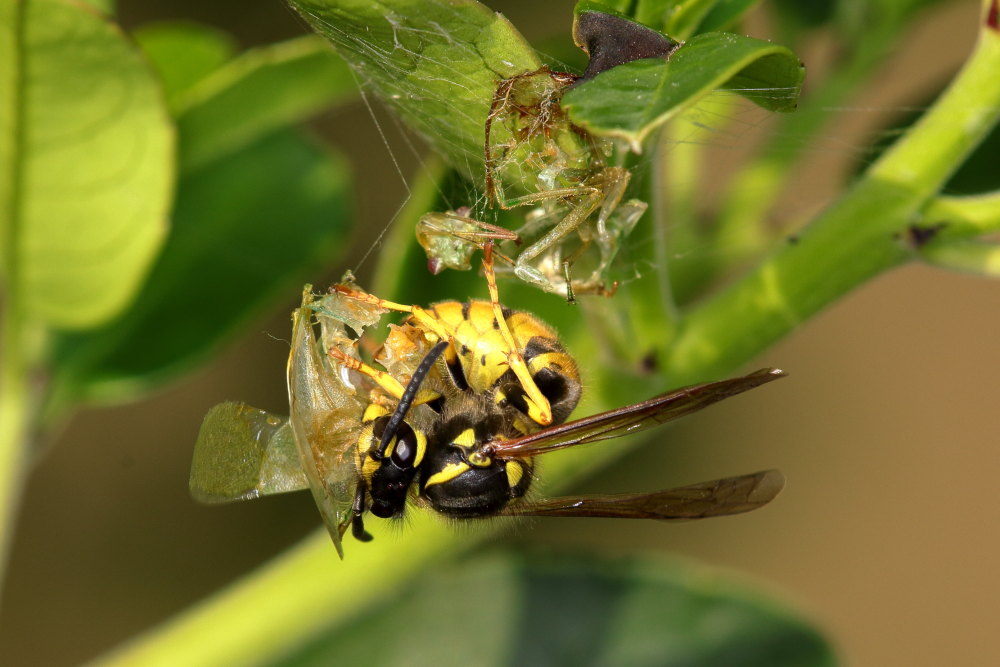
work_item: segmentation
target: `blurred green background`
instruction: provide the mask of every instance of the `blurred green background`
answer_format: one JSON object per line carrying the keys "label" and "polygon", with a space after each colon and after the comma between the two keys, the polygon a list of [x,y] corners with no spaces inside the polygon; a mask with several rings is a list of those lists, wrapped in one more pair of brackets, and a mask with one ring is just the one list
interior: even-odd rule
{"label": "blurred green background", "polygon": [[[664,487],[770,467],[783,469],[789,486],[772,506],[750,515],[668,526],[641,522],[549,519],[520,524],[503,542],[608,553],[667,551],[747,574],[813,618],[851,665],[997,664],[1000,658],[995,626],[999,604],[1000,506],[991,494],[1000,460],[994,407],[1000,366],[1000,286],[986,280],[912,266],[879,279],[814,319],[759,361],[787,369],[792,378],[687,419],[663,433],[665,445],[637,451],[585,485],[587,491],[623,491]],[[0,615],[0,664],[69,665],[92,657],[181,610],[263,562],[318,526],[318,516],[308,493],[225,507],[199,507],[187,495],[188,464],[201,417],[216,402],[235,398],[277,413],[286,410],[284,375],[289,318],[299,296],[291,292],[286,303],[205,370],[142,404],[82,413],[68,426],[29,482]],[[861,91],[811,152],[810,166],[790,184],[781,215],[803,217],[833,196],[880,126],[922,100],[960,64],[974,40],[977,2],[948,2],[921,17],[869,88]],[[360,186],[354,258],[365,252],[406,195],[403,183],[365,107],[357,105],[319,119],[315,124],[353,160]],[[243,47],[305,33],[303,23],[282,3],[190,2],[120,2],[120,14],[126,27],[172,17],[203,21],[236,34]],[[573,2],[493,2],[534,42],[568,27]],[[728,171],[755,137],[726,134],[712,153],[716,171]],[[838,46],[819,37],[802,56],[810,68],[806,79],[822,75],[825,56]],[[418,161],[378,110],[404,174],[413,174]],[[313,280],[320,285],[353,266],[363,279],[372,266],[352,260]],[[767,117],[756,111],[745,126],[764,132]],[[348,558],[364,558],[364,545],[350,543]],[[765,17],[752,33],[766,35]],[[339,566],[332,548],[329,567]]]}

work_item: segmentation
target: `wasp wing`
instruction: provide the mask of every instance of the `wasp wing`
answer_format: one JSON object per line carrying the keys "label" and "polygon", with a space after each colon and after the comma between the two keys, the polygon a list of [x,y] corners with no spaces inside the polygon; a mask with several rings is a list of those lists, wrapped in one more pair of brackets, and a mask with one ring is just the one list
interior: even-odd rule
{"label": "wasp wing", "polygon": [[748,375],[715,382],[690,386],[657,396],[646,401],[544,429],[528,435],[494,443],[494,452],[501,458],[528,457],[568,447],[595,442],[645,430],[697,411],[717,402],[785,376],[784,372],[778,369],[762,369]]}
{"label": "wasp wing", "polygon": [[228,402],[212,407],[203,421],[195,447],[189,484],[192,495],[198,502],[217,503],[251,499],[256,497],[300,490],[308,488],[308,482],[304,473],[287,418],[274,415],[242,403]]}
{"label": "wasp wing", "polygon": [[611,495],[589,495],[548,499],[507,508],[503,514],[523,516],[544,516],[630,518],[665,520],[689,520],[743,513],[758,509],[775,498],[784,486],[784,477],[778,470],[769,470],[752,474],[709,481],[682,487],[646,493]]}

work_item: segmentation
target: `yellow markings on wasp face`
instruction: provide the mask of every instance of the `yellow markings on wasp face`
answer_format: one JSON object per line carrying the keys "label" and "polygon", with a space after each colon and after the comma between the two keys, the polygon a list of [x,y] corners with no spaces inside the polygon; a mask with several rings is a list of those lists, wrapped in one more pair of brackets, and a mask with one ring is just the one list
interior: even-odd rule
{"label": "yellow markings on wasp face", "polygon": [[516,488],[523,478],[525,471],[524,466],[519,461],[511,460],[506,463],[506,472],[508,485],[511,489]]}
{"label": "yellow markings on wasp face", "polygon": [[463,431],[452,440],[452,444],[453,444],[464,449],[470,448],[474,446],[476,441],[474,430],[470,428]]}
{"label": "yellow markings on wasp face", "polygon": [[417,453],[414,462],[414,467],[418,467],[421,463],[427,450],[427,439],[425,434],[422,430],[414,428],[414,432],[417,439]]}
{"label": "yellow markings on wasp face", "polygon": [[426,487],[446,483],[456,478],[471,469],[468,464],[459,462],[447,464],[442,470],[430,476],[424,485]]}
{"label": "yellow markings on wasp face", "polygon": [[363,415],[362,422],[367,423],[373,421],[379,417],[388,415],[392,412],[387,406],[370,403],[366,408]]}
{"label": "yellow markings on wasp face", "polygon": [[374,426],[370,421],[361,432],[358,438],[358,442],[354,452],[354,463],[361,476],[366,480],[370,480],[372,476],[379,467],[379,462],[366,455],[370,447],[378,442],[374,437]]}

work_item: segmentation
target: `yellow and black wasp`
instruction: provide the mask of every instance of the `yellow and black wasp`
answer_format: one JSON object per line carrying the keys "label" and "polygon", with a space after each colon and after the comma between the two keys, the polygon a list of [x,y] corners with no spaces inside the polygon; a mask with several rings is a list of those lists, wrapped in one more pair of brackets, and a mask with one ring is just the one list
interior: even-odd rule
{"label": "yellow and black wasp", "polygon": [[[379,299],[350,284],[338,285],[319,298],[307,290],[294,318],[292,349],[287,370],[291,417],[278,417],[236,402],[215,406],[205,418],[196,447],[191,476],[192,495],[204,502],[222,502],[311,488],[338,551],[347,528],[360,540],[370,539],[363,525],[366,513],[385,518],[400,517],[410,501],[458,519],[500,515],[572,516],[670,519],[693,519],[751,511],[774,499],[784,483],[780,473],[773,470],[648,493],[529,500],[524,497],[534,479],[533,458],[540,454],[637,432],[679,417],[783,376],[780,370],[765,369],[740,377],[683,388],[632,405],[565,423],[580,398],[581,385],[576,363],[563,347],[553,329],[533,315],[504,308],[498,298],[489,245],[483,259],[491,297],[490,301],[442,302],[425,309]],[[394,325],[370,364],[361,359],[358,336],[389,310],[408,313],[401,325]]]}

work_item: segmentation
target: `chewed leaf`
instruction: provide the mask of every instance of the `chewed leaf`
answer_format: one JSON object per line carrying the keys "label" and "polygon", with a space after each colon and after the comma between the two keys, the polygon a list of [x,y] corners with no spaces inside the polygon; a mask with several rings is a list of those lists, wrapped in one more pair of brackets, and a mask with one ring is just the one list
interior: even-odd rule
{"label": "chewed leaf", "polygon": [[174,135],[158,80],[137,49],[117,27],[83,4],[58,0],[39,0],[28,3],[5,3],[0,13],[0,33],[20,30],[19,34],[0,34],[5,49],[0,57],[0,125],[4,128],[0,156],[0,250],[11,263],[3,268],[14,295],[10,302],[20,303],[29,317],[62,329],[85,329],[100,324],[116,314],[132,300],[165,236],[167,212],[173,187]]}
{"label": "chewed leaf", "polygon": [[328,39],[355,71],[363,86],[368,87],[456,168],[477,181],[483,178],[483,139],[484,125],[498,81],[539,68],[541,62],[513,26],[501,15],[473,0],[291,0],[292,5],[318,33]]}
{"label": "chewed leaf", "polygon": [[618,137],[637,147],[649,133],[674,115],[691,106],[704,96],[720,88],[735,92],[772,111],[791,111],[795,108],[804,72],[801,63],[789,49],[761,40],[728,33],[706,33],[695,37],[672,53],[668,59],[637,60],[603,72],[592,80],[574,87],[563,96],[562,105],[576,124],[597,135]]}

